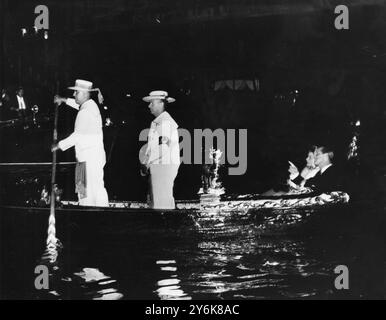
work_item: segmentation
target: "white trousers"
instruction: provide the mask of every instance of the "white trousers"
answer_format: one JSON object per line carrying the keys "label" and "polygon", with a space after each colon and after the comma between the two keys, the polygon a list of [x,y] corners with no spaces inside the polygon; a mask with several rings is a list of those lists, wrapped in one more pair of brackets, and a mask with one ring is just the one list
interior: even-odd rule
{"label": "white trousers", "polygon": [[149,190],[149,204],[151,208],[158,209],[175,209],[175,203],[174,199],[173,194],[174,181],[177,175],[178,171],[179,165],[163,164],[150,164]]}
{"label": "white trousers", "polygon": [[87,197],[82,199],[79,198],[79,204],[85,206],[96,206],[105,207],[109,206],[108,195],[104,185],[104,163],[100,161],[94,161],[86,161],[86,187]]}

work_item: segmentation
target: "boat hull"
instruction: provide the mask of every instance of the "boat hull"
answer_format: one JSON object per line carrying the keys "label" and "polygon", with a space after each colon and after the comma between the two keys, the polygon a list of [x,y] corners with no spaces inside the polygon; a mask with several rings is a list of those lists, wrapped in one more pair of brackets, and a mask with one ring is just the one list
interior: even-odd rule
{"label": "boat hull", "polygon": [[[132,201],[120,202],[112,202],[109,207],[83,207],[69,201],[65,202],[55,210],[57,236],[61,239],[71,239],[81,237],[104,236],[112,237],[151,236],[167,237],[176,236],[204,236],[217,237],[248,233],[252,235],[288,233],[296,232],[309,223],[313,216],[324,216],[323,212],[340,211],[347,207],[347,199],[344,193],[321,197],[311,197],[296,199],[274,199],[234,200],[224,201],[214,205],[202,204],[198,201],[177,201],[177,209],[171,210],[163,210],[151,209],[144,203]],[[43,242],[47,233],[48,219],[51,210],[47,207],[3,206],[1,208],[2,226],[8,226],[4,232],[23,237],[36,236]]]}

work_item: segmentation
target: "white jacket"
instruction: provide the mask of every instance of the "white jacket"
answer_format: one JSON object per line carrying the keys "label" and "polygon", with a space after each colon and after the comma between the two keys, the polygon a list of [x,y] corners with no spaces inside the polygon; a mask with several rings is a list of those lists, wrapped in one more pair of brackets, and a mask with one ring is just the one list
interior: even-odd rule
{"label": "white jacket", "polygon": [[[156,164],[171,164],[180,165],[180,156],[178,128],[177,124],[168,112],[164,111],[156,118],[152,121],[148,136],[148,142],[146,151],[147,161],[147,165]],[[160,137],[167,138],[167,143],[160,143]]]}
{"label": "white jacket", "polygon": [[[91,98],[81,105],[76,118],[74,132],[68,137],[60,141],[58,145],[60,149],[64,151],[71,147],[75,146],[76,157],[79,162],[88,161],[97,161],[98,163],[105,164],[106,158],[103,141],[102,119],[97,105]],[[69,98],[66,102],[69,106],[79,109],[79,105],[76,104],[74,99]]]}

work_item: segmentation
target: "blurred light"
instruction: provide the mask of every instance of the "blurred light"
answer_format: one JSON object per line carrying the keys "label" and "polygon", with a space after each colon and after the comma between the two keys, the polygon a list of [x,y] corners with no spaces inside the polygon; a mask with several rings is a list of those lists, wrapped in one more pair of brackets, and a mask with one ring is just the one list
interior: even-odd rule
{"label": "blurred light", "polygon": [[159,260],[155,262],[157,263],[155,264],[169,264],[176,263],[176,261],[174,260]]}
{"label": "blurred light", "polygon": [[106,118],[105,126],[107,127],[112,125],[113,124],[110,118]]}
{"label": "blurred light", "polygon": [[27,29],[26,28],[22,28],[21,30],[22,34],[22,36],[25,36],[27,32]]}
{"label": "blurred light", "polygon": [[356,125],[357,127],[361,125],[360,120],[359,120],[355,123],[355,127]]}
{"label": "blurred light", "polygon": [[126,94],[126,97],[131,97],[131,95],[130,94]]}
{"label": "blurred light", "polygon": [[348,156],[347,159],[350,160],[352,158],[357,158],[358,156],[358,139],[354,134],[354,136],[349,146]]}
{"label": "blurred light", "polygon": [[104,110],[107,110],[109,108],[106,106],[104,106]]}
{"label": "blurred light", "polygon": [[39,107],[36,105],[34,105],[31,109],[32,112],[36,114],[37,113],[39,112]]}
{"label": "blurred light", "polygon": [[44,31],[44,39],[48,39],[48,31]]}
{"label": "blurred light", "polygon": [[161,22],[159,18],[156,18],[156,22],[158,23],[162,23]]}
{"label": "blurred light", "polygon": [[33,27],[35,31],[35,34],[38,33],[38,28],[35,26]]}

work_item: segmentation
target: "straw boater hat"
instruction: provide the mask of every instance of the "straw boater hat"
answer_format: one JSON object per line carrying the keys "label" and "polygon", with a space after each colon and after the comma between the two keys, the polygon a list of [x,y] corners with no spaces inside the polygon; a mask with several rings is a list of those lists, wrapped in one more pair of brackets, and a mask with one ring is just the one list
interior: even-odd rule
{"label": "straw boater hat", "polygon": [[67,88],[71,90],[88,91],[98,91],[97,89],[93,89],[93,83],[89,81],[77,79],[75,82],[75,86],[71,87],[69,87]]}
{"label": "straw boater hat", "polygon": [[177,101],[173,98],[168,96],[168,92],[160,90],[156,90],[158,91],[153,91],[148,94],[150,95],[145,97],[144,96],[143,101],[147,102],[151,102],[153,100],[158,99],[168,101],[166,102],[171,103]]}
{"label": "straw boater hat", "polygon": [[75,82],[75,86],[69,87],[67,88],[71,90],[82,91],[87,91],[91,92],[96,91],[98,92],[98,97],[99,103],[103,103],[103,97],[101,92],[99,88],[93,88],[93,83],[89,81],[85,80],[77,79]]}

